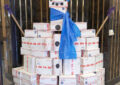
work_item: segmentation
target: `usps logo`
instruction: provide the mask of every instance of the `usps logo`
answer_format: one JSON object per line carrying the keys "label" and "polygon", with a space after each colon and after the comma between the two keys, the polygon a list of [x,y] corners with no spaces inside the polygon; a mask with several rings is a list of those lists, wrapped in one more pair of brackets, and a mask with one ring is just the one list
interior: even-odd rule
{"label": "usps logo", "polygon": [[92,33],[95,33],[95,30],[93,30]]}
{"label": "usps logo", "polygon": [[20,72],[17,73],[20,75]]}
{"label": "usps logo", "polygon": [[41,37],[41,35],[37,36],[40,37]]}
{"label": "usps logo", "polygon": [[35,35],[37,32],[38,31],[34,31]]}
{"label": "usps logo", "polygon": [[64,6],[62,9],[63,10],[65,10]]}
{"label": "usps logo", "polygon": [[65,83],[62,81],[61,84],[62,85]]}
{"label": "usps logo", "polygon": [[90,57],[93,55],[89,54],[89,58]]}
{"label": "usps logo", "polygon": [[85,84],[86,85],[89,83],[86,81]]}
{"label": "usps logo", "polygon": [[88,85],[87,78],[85,81],[85,85]]}

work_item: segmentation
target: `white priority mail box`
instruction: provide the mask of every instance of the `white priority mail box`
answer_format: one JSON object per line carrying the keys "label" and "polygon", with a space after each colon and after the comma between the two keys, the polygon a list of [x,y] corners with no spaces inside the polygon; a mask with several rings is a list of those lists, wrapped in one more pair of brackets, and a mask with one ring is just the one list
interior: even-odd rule
{"label": "white priority mail box", "polygon": [[76,50],[76,51],[80,51],[85,49],[86,45],[85,46],[86,39],[84,38],[78,38],[76,42],[74,43]]}
{"label": "white priority mail box", "polygon": [[89,29],[87,30],[83,30],[81,31],[81,35],[82,39],[84,37],[95,37],[96,36],[95,33],[96,33],[95,29]]}
{"label": "white priority mail box", "polygon": [[21,80],[22,84],[20,85],[37,85],[36,79],[29,81],[31,80],[27,80],[23,79]]}
{"label": "white priority mail box", "polygon": [[20,78],[21,76],[21,70],[25,68],[23,67],[16,67],[18,68],[13,68],[12,71],[13,78],[14,77]]}
{"label": "white priority mail box", "polygon": [[57,51],[50,51],[50,58],[55,59],[59,59],[59,52]]}
{"label": "white priority mail box", "polygon": [[46,44],[44,48],[46,52],[47,51],[51,51],[52,49],[52,40],[53,42],[52,38],[46,38],[45,40],[45,44]]}
{"label": "white priority mail box", "polygon": [[54,48],[53,46],[54,50],[55,51],[59,51],[60,44],[61,34],[54,34],[53,38],[54,40]]}
{"label": "white priority mail box", "polygon": [[63,19],[59,19],[61,20],[50,21],[50,25],[51,31],[61,31],[62,29]]}
{"label": "white priority mail box", "polygon": [[[84,75],[77,75],[77,80],[78,82],[77,82],[77,85],[98,85],[97,82],[100,80],[97,80],[97,77],[96,74],[93,73],[85,74]],[[81,79],[79,80],[79,79]],[[80,81],[80,82],[79,81]]]}
{"label": "white priority mail box", "polygon": [[50,51],[51,50],[52,42],[52,38],[40,38],[36,39],[37,43],[36,42],[37,45],[32,46],[34,47],[35,46],[36,49],[38,47],[39,50],[44,51]]}
{"label": "white priority mail box", "polygon": [[49,31],[50,29],[50,27],[49,23],[33,23],[33,29],[39,31]]}
{"label": "white priority mail box", "polygon": [[82,50],[82,57],[92,57],[97,55],[100,54],[100,49],[98,47],[98,49],[86,50]]}
{"label": "white priority mail box", "polygon": [[40,76],[40,85],[57,85],[57,76],[47,76],[44,75]]}
{"label": "white priority mail box", "polygon": [[105,68],[99,68],[96,72],[95,74],[97,75],[97,80],[100,80],[96,83],[99,83],[96,85],[105,85]]}
{"label": "white priority mail box", "polygon": [[13,80],[15,84],[16,85],[37,85],[36,79],[32,80],[28,80],[20,78],[14,77],[13,76]]}
{"label": "white priority mail box", "polygon": [[62,73],[62,60],[60,59],[53,59],[53,75],[61,75]]}
{"label": "white priority mail box", "polygon": [[33,56],[41,58],[45,58],[49,57],[48,52],[48,51],[35,50],[31,50],[31,53],[29,53]]}
{"label": "white priority mail box", "polygon": [[41,58],[37,58],[36,61],[36,72],[37,74],[46,75],[52,75],[52,59],[48,58],[43,59]]}
{"label": "white priority mail box", "polygon": [[57,7],[61,8],[64,7],[64,8],[68,7],[68,1],[49,1],[49,7],[52,8],[50,7],[54,8],[58,8]]}
{"label": "white priority mail box", "polygon": [[35,68],[36,70],[35,65],[36,58],[32,56],[24,56],[24,70],[30,73],[35,73]]}
{"label": "white priority mail box", "polygon": [[95,57],[81,57],[81,66],[80,64],[81,73],[84,74],[88,73],[95,72],[96,68],[95,70]]}
{"label": "white priority mail box", "polygon": [[[59,59],[59,52],[57,51],[50,51],[50,58],[55,59]],[[81,51],[77,51],[76,50],[77,58],[80,58],[81,56]]]}
{"label": "white priority mail box", "polygon": [[21,55],[30,55],[31,51],[30,49],[26,49],[22,47],[21,46],[20,51]]}
{"label": "white priority mail box", "polygon": [[45,58],[49,57],[48,52],[46,51],[37,50],[33,49],[28,49],[21,47],[21,55],[28,55],[36,57]]}
{"label": "white priority mail box", "polygon": [[22,85],[21,78],[13,77],[13,82],[18,85]]}
{"label": "white priority mail box", "polygon": [[94,37],[90,38],[86,38],[86,49],[90,50],[94,49],[98,49],[99,47],[99,37]]}
{"label": "white priority mail box", "polygon": [[59,85],[77,85],[76,76],[75,75],[69,76],[68,76],[63,75],[59,77]]}
{"label": "white priority mail box", "polygon": [[42,31],[38,31],[38,38],[52,38],[53,34],[51,31],[45,31],[47,32]]}
{"label": "white priority mail box", "polygon": [[31,44],[32,43],[29,43],[32,38],[22,37],[22,47],[29,49]]}
{"label": "white priority mail box", "polygon": [[24,41],[22,44],[22,47],[28,49],[33,49],[38,50],[38,49],[42,51],[50,51],[51,50],[52,42],[52,38],[24,38],[28,41]]}
{"label": "white priority mail box", "polygon": [[32,38],[31,42],[30,40],[31,46],[30,44],[30,49],[33,49],[38,50],[38,49],[42,51],[42,49],[43,51],[46,44],[45,42],[45,38]]}
{"label": "white priority mail box", "polygon": [[96,62],[96,70],[100,68],[103,68],[103,53],[100,54],[95,57],[96,59],[95,58]]}
{"label": "white priority mail box", "polygon": [[87,50],[91,50],[100,48],[99,47],[99,37],[92,37],[90,38],[78,38],[76,42],[74,43],[76,48],[76,51]]}
{"label": "white priority mail box", "polygon": [[21,71],[21,79],[24,79],[30,81],[35,80],[37,78],[37,74],[36,73],[32,73],[26,72],[23,68]]}
{"label": "white priority mail box", "polygon": [[[22,80],[23,81],[24,79],[25,83],[27,81],[31,82],[29,81],[33,81],[36,80],[36,74],[27,72],[23,69],[22,68],[24,67],[19,67],[21,68],[13,68],[12,72],[13,76],[13,79],[15,83],[22,85],[27,85],[27,84],[23,84]],[[36,84],[31,84],[34,85]],[[29,85],[30,84],[28,84],[28,85]]]}
{"label": "white priority mail box", "polygon": [[71,75],[80,74],[80,58],[76,58],[78,59],[67,59],[63,60],[63,74],[66,75]]}
{"label": "white priority mail box", "polygon": [[25,37],[37,37],[37,31],[35,30],[25,30]]}
{"label": "white priority mail box", "polygon": [[76,22],[75,24],[77,25],[80,31],[83,30],[87,30],[87,22]]}

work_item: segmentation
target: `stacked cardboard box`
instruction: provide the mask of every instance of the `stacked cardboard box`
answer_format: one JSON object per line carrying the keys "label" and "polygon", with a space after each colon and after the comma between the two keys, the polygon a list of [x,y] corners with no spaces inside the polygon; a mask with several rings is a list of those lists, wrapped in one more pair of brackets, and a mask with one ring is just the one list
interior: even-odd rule
{"label": "stacked cardboard box", "polygon": [[[99,44],[99,37],[96,37],[95,34],[96,33],[94,29],[87,29],[87,22],[77,22],[75,23],[78,27],[81,32],[81,35],[74,44],[76,49],[77,57],[77,59],[67,59],[63,60],[59,59],[59,51],[61,36],[62,35],[57,32],[62,31],[62,27],[63,19],[59,19],[59,20],[50,21],[50,23],[33,23],[33,30],[25,30],[25,35],[22,39],[21,55],[25,56],[24,57],[24,65],[23,67],[13,68],[12,75],[13,73],[13,78],[15,85],[104,85],[105,70],[103,67],[103,55],[100,51]],[[58,11],[65,13],[67,10],[68,5],[68,1],[66,0],[49,0],[49,7]]]}
{"label": "stacked cardboard box", "polygon": [[13,80],[16,85],[37,85],[36,79],[37,81],[36,77],[37,78],[36,76],[38,76],[34,73],[30,73],[25,71],[23,67],[18,67],[20,68],[14,68],[12,71],[13,76]]}

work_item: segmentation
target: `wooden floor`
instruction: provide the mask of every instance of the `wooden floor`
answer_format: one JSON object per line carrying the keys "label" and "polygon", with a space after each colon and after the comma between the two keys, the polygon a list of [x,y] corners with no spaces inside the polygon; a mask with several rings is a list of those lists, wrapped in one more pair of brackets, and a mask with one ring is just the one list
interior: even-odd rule
{"label": "wooden floor", "polygon": [[120,82],[116,83],[118,84],[114,84],[116,85],[120,85]]}

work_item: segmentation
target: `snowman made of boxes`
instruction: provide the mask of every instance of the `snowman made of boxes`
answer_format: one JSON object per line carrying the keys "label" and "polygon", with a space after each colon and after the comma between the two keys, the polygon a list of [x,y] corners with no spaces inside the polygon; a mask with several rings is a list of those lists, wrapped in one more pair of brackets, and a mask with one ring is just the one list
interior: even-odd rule
{"label": "snowman made of boxes", "polygon": [[[87,23],[85,22],[77,22],[75,23],[81,32],[81,35],[74,44],[76,49],[77,59],[65,59],[63,60],[59,59],[59,51],[61,36],[60,31],[62,31],[62,29],[63,19],[56,19],[58,20],[53,20],[48,23],[33,23],[33,30],[25,30],[25,37],[22,37],[22,41],[21,54],[24,55],[24,65],[23,67],[13,68],[13,71],[12,71],[14,83],[17,85],[104,85],[105,70],[103,67],[103,55],[100,51],[99,46],[99,37],[95,37],[95,30],[93,29],[87,29]],[[70,0],[49,0],[49,5],[51,13],[49,14],[52,14],[52,9],[60,11],[62,13],[66,13],[69,1]],[[54,17],[56,18],[60,17],[58,16],[59,17]]]}

